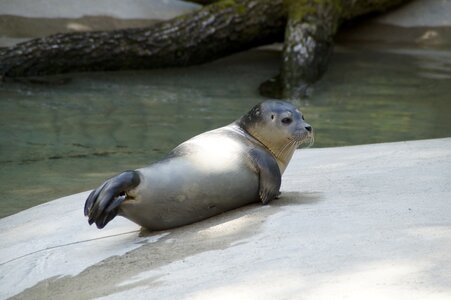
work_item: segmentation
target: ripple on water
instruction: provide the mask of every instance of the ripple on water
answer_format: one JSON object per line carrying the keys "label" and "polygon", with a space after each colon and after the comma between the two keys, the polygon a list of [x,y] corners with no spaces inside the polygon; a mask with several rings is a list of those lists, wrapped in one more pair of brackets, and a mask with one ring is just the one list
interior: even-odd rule
{"label": "ripple on water", "polygon": [[[255,50],[227,58],[210,64],[182,69],[66,75],[72,79],[69,83],[61,85],[37,85],[15,84],[0,85],[0,183],[3,193],[0,203],[0,217],[55,198],[93,188],[106,178],[122,170],[140,167],[162,157],[172,148],[187,138],[204,131],[228,124],[262,99],[257,92],[258,85],[278,72],[280,57],[278,51]],[[315,147],[336,146],[444,137],[451,133],[450,68],[450,51],[429,49],[385,47],[383,49],[342,45],[334,55],[327,74],[316,86],[312,97],[299,103],[306,118],[316,131]]]}

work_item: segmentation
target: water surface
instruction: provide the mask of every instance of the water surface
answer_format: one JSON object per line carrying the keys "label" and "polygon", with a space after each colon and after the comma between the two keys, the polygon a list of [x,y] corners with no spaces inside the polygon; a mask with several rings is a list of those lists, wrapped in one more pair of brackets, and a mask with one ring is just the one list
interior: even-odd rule
{"label": "water surface", "polygon": [[[0,203],[0,218],[32,206],[63,196],[93,188],[109,177],[123,170],[137,168],[163,157],[170,149],[191,136],[230,123],[262,99],[256,90],[259,84],[277,73],[280,59],[278,50],[254,50],[204,65],[182,69],[66,75],[72,80],[64,85],[46,85],[11,83],[0,85],[0,186],[3,193]],[[445,137],[451,136],[451,49],[396,46],[376,47],[347,44],[338,46],[327,74],[316,86],[312,97],[299,103],[307,121],[314,127],[316,134],[315,148]]]}

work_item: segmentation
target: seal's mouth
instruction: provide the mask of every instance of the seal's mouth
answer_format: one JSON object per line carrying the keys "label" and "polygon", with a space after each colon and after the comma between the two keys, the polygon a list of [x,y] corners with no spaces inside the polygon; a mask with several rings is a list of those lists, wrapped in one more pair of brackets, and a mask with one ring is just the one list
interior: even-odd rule
{"label": "seal's mouth", "polygon": [[300,133],[295,135],[288,139],[288,142],[276,153],[274,153],[276,157],[282,159],[288,155],[293,153],[294,149],[302,147],[303,148],[307,148],[312,146],[314,142],[314,136],[312,132],[308,132],[304,131]]}
{"label": "seal's mouth", "polygon": [[295,142],[297,144],[296,148],[307,148],[311,147],[314,143],[314,136],[313,132],[305,131],[304,131],[300,133],[294,136],[293,136],[291,140]]}

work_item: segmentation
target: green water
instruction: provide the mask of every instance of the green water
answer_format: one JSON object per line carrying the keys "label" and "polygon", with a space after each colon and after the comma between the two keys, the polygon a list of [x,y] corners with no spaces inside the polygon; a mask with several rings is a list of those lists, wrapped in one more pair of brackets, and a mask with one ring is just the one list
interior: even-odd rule
{"label": "green water", "polygon": [[[277,74],[280,59],[278,51],[254,50],[205,65],[182,69],[70,75],[71,83],[61,85],[0,84],[0,185],[2,192],[0,203],[0,218],[35,205],[63,196],[93,188],[109,177],[120,171],[140,167],[158,159],[179,143],[198,133],[230,123],[262,99],[257,93],[259,83]],[[316,86],[313,96],[309,99],[298,103],[316,133],[315,147],[325,147],[445,137],[451,136],[451,53],[450,49],[388,48],[365,48],[349,45],[337,47],[328,73]]]}

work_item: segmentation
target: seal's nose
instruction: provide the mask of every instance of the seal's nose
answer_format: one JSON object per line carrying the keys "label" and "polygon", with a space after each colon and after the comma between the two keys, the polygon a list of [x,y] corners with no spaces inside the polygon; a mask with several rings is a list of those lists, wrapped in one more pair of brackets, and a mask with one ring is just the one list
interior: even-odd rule
{"label": "seal's nose", "polygon": [[308,132],[312,132],[312,127],[310,125],[306,125],[305,128]]}

